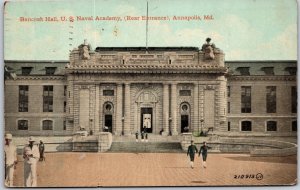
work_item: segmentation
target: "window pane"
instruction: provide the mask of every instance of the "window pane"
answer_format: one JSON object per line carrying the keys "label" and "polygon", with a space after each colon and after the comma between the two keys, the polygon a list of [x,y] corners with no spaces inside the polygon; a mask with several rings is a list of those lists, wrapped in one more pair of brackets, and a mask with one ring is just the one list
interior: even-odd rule
{"label": "window pane", "polygon": [[28,121],[26,120],[19,120],[18,123],[18,130],[28,130]]}
{"label": "window pane", "polygon": [[43,111],[46,112],[53,112],[53,86],[44,86],[43,89],[44,89],[43,96]]}
{"label": "window pane", "polygon": [[241,89],[241,112],[244,113],[251,113],[251,87],[247,86],[242,86]]}
{"label": "window pane", "polygon": [[242,121],[241,125],[242,123],[241,130],[244,131],[252,131],[252,125],[251,121]]}
{"label": "window pane", "polygon": [[277,122],[275,121],[267,121],[267,131],[277,131]]}
{"label": "window pane", "polygon": [[19,112],[28,112],[28,86],[24,86],[23,84],[23,86],[19,86]]}
{"label": "window pane", "polygon": [[269,113],[276,113],[276,86],[267,86],[266,89],[267,94],[266,95],[266,112]]}

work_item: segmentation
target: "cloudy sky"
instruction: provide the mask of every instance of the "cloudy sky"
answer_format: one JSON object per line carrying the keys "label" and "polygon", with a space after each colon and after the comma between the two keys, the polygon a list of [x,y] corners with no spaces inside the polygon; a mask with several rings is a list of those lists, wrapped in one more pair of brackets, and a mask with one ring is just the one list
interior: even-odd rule
{"label": "cloudy sky", "polygon": [[[148,34],[148,46],[192,46],[201,47],[207,37],[211,37],[216,46],[224,51],[226,60],[297,60],[297,7],[296,0],[184,0],[149,0],[149,16],[168,16],[171,20],[149,21]],[[146,46],[146,21],[125,21],[126,16],[138,17],[146,15],[147,0],[75,0],[53,1],[20,1],[6,3],[4,13],[4,59],[9,60],[68,60],[69,51],[82,43],[85,38],[91,44],[92,48],[116,46],[120,47],[129,46]],[[173,20],[174,16],[193,16],[198,15],[202,20],[178,21]],[[102,17],[110,16],[122,18],[122,21],[103,21],[95,20],[97,16]],[[43,18],[43,21],[31,21],[21,22],[20,17],[31,18]],[[88,17],[93,16],[93,20],[87,21],[77,21],[77,16]],[[57,17],[58,21],[50,22],[46,21],[45,17]],[[205,20],[203,15],[212,15],[213,20]],[[61,21],[60,17],[66,17],[67,21]],[[72,23],[70,17],[75,18]]]}

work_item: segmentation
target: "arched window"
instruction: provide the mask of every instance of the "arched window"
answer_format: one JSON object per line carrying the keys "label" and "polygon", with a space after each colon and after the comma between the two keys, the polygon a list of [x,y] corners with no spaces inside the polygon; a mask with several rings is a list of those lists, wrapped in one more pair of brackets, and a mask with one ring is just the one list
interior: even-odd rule
{"label": "arched window", "polygon": [[28,120],[18,120],[18,130],[28,130]]}
{"label": "arched window", "polygon": [[53,121],[51,120],[44,120],[42,124],[42,130],[53,130]]}
{"label": "arched window", "polygon": [[267,121],[267,131],[277,131],[277,122],[275,121]]}
{"label": "arched window", "polygon": [[242,121],[241,124],[241,131],[252,131],[252,122],[250,121]]}
{"label": "arched window", "polygon": [[112,134],[113,130],[113,114],[114,108],[112,103],[110,102],[106,102],[103,104],[103,108],[104,122],[103,131],[106,132],[111,132]]}

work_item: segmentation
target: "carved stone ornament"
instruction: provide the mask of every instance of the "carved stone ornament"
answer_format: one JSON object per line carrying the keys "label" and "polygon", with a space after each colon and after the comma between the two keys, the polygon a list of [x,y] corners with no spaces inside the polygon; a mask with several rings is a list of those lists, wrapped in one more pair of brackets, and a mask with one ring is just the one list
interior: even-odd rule
{"label": "carved stone ornament", "polygon": [[214,90],[215,88],[215,86],[211,85],[206,85],[204,89],[207,90]]}
{"label": "carved stone ornament", "polygon": [[78,46],[80,57],[80,58],[84,60],[88,60],[90,59],[90,55],[89,52],[91,48],[89,44],[88,44],[86,39],[85,39],[83,44],[82,44],[79,46]]}
{"label": "carved stone ornament", "polygon": [[210,43],[211,39],[212,38],[207,38],[206,41],[206,43],[202,45],[202,47],[201,51],[205,52],[204,53],[204,59],[207,60],[213,60],[215,57],[214,53],[215,45],[212,43]]}

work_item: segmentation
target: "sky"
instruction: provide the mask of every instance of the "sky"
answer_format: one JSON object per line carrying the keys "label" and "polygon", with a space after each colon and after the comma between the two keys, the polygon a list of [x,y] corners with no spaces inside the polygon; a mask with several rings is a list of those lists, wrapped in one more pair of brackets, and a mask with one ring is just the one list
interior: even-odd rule
{"label": "sky", "polygon": [[[225,60],[297,60],[297,0],[291,0],[184,0],[148,0],[148,16],[167,16],[171,20],[148,20],[148,46],[190,46],[201,47],[207,37],[212,38],[212,42],[225,53]],[[146,16],[147,10],[147,0],[141,0],[65,0],[47,1],[16,1],[6,3],[4,11],[4,60],[68,60],[70,50],[82,44],[85,38],[94,50],[97,47],[115,47],[146,46],[146,20],[126,21],[126,16],[137,17]],[[101,17],[111,16],[120,17],[123,21],[104,21],[96,20],[96,16]],[[173,20],[174,16],[194,16],[198,16],[202,20]],[[40,18],[44,21],[31,21],[21,22],[19,17],[32,18]],[[76,20],[78,16],[87,17],[93,16],[93,20],[85,21]],[[45,17],[57,17],[58,21],[46,21]],[[204,20],[204,15],[211,15],[213,19]],[[66,17],[67,21],[61,21],[60,17]],[[72,23],[70,17],[75,18]]]}

